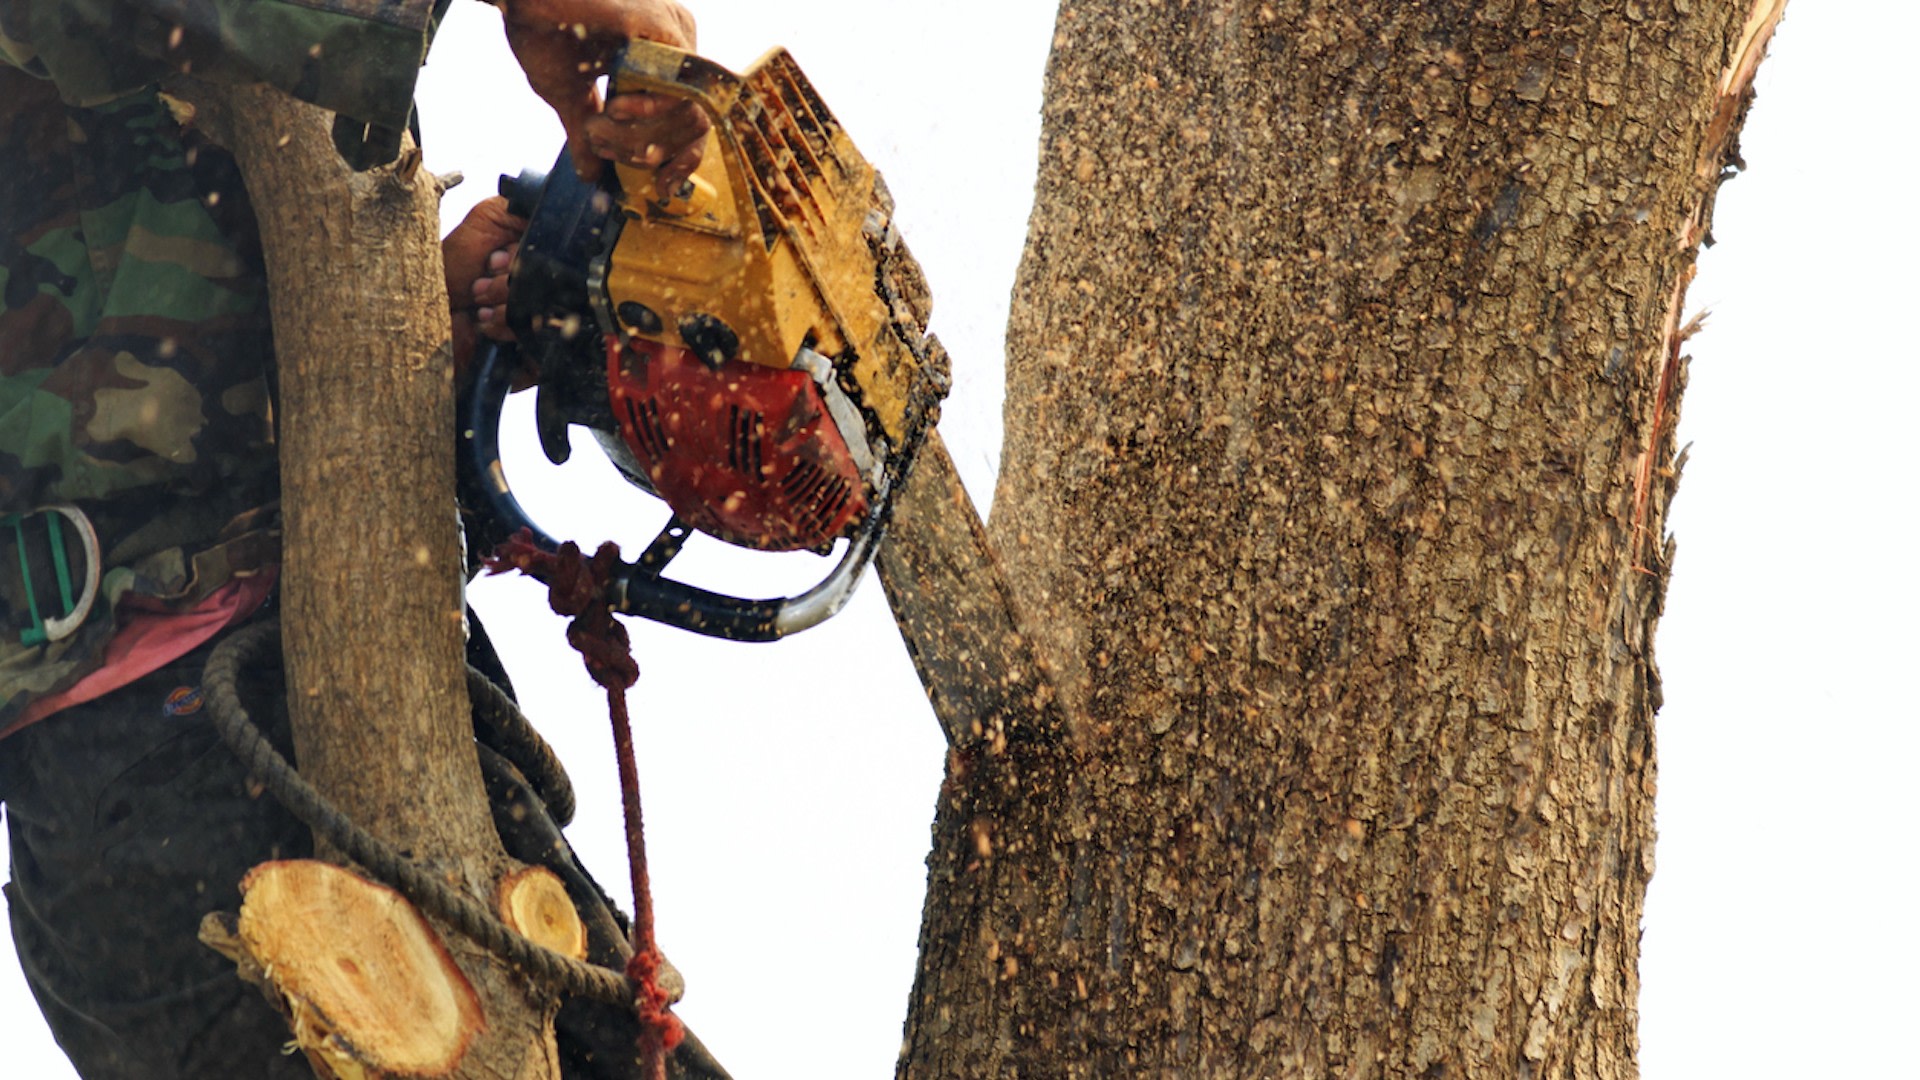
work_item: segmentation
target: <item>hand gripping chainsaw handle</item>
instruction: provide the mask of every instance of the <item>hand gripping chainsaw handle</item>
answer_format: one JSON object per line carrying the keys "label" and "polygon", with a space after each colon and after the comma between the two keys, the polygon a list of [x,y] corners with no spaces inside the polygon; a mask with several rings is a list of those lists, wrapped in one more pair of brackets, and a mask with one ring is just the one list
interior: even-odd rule
{"label": "hand gripping chainsaw handle", "polygon": [[[697,56],[651,42],[633,42],[611,74],[614,93],[649,92],[695,103],[712,123],[703,158],[693,177],[665,199],[656,199],[653,172],[618,164],[596,185],[580,181],[563,152],[549,176],[526,175],[502,185],[530,224],[514,266],[507,317],[541,382],[537,412],[543,447],[555,462],[566,458],[568,423],[593,428],[630,482],[675,501],[617,453],[616,393],[603,340],[644,341],[697,355],[715,365],[737,362],[786,374],[810,360],[834,426],[853,452],[870,510],[850,527],[837,566],[813,588],[786,599],[745,601],[662,578],[701,507],[689,503],[621,577],[619,610],[711,636],[768,641],[820,623],[843,607],[882,538],[891,494],[900,487],[947,386],[945,355],[917,322],[902,328],[899,303],[875,294],[887,266],[912,263],[892,234],[884,186],[788,55],[775,49],[740,76]],[[512,495],[499,459],[499,415],[517,367],[509,350],[488,346],[461,401],[462,495],[488,545],[524,528],[552,547]]]}

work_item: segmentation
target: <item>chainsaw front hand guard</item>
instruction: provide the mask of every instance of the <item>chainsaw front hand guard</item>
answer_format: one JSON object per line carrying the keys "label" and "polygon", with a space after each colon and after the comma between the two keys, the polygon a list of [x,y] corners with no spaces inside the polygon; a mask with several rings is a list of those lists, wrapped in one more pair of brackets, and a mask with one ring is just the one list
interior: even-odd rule
{"label": "chainsaw front hand guard", "polygon": [[[878,546],[883,530],[884,516],[875,514],[862,523],[834,568],[811,589],[789,598],[754,600],[732,597],[665,578],[661,575],[690,530],[677,518],[672,519],[640,558],[624,565],[614,576],[614,611],[718,638],[742,641],[772,641],[821,624],[844,607]],[[459,479],[461,502],[481,550],[492,550],[523,531],[538,546],[551,552],[561,545],[526,514],[507,481],[499,447],[499,421],[517,369],[512,346],[489,342],[477,354],[470,384],[459,405]]]}

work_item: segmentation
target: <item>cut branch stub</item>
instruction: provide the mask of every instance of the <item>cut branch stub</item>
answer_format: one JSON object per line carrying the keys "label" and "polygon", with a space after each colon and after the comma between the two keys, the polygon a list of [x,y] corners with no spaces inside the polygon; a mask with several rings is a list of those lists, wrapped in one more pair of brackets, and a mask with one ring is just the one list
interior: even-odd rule
{"label": "cut branch stub", "polygon": [[296,1040],[322,1075],[435,1077],[451,1074],[486,1024],[477,995],[449,955],[439,936],[401,894],[334,865],[310,860],[268,862],[253,869],[240,885],[245,898],[239,916],[239,940],[281,997]]}
{"label": "cut branch stub", "polygon": [[508,927],[537,944],[575,960],[584,960],[588,952],[586,928],[558,876],[544,867],[528,866],[509,874],[502,881],[498,890],[498,907],[502,920]]}

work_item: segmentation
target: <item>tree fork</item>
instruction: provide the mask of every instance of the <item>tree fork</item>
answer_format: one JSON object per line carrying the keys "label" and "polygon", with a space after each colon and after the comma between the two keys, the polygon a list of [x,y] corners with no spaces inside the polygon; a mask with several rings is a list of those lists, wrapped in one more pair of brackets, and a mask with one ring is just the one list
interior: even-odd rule
{"label": "tree fork", "polygon": [[[354,174],[331,146],[329,114],[262,86],[179,86],[202,126],[236,155],[253,201],[265,252],[277,358],[285,552],[281,580],[284,649],[295,746],[302,774],[352,819],[477,898],[492,902],[499,881],[515,867],[498,845],[474,748],[464,679],[460,563],[453,482],[453,404],[449,325],[437,232],[439,187],[410,144],[394,165]],[[554,1004],[464,938],[448,933],[447,946],[480,995],[487,1028],[452,1075],[477,1080],[557,1078],[551,1023]]]}

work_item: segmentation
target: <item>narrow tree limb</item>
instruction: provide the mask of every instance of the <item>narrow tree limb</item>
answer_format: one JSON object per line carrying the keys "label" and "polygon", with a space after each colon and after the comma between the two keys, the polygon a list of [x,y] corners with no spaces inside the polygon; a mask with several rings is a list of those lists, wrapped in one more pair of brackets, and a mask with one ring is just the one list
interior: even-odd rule
{"label": "narrow tree limb", "polygon": [[[460,565],[453,495],[452,371],[437,226],[439,185],[410,147],[393,166],[353,174],[331,146],[328,114],[263,86],[179,87],[197,111],[196,121],[235,154],[248,184],[266,255],[278,364],[285,551],[282,576],[284,640],[294,740],[302,773],[349,816],[475,898],[492,898],[496,881],[512,868],[494,832],[473,744],[462,661]],[[515,1078],[556,1076],[551,1002],[471,943],[456,937],[450,945],[484,1003],[489,1032],[467,1055],[458,1077]]]}

